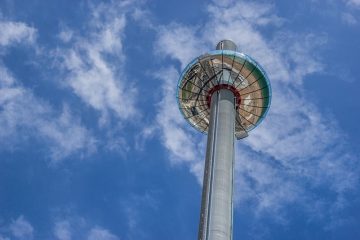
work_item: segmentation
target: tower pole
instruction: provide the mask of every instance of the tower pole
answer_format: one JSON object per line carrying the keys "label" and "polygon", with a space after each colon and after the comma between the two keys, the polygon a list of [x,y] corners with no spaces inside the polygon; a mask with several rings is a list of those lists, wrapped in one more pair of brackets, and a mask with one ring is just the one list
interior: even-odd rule
{"label": "tower pole", "polygon": [[[202,195],[201,210],[198,240],[232,240],[233,210],[233,185],[234,153],[235,127],[235,108],[234,93],[227,89],[219,89],[211,95],[210,114],[210,120],[208,134],[206,156],[204,172],[203,190]],[[217,46],[217,50],[231,50],[236,51],[236,45],[228,40],[220,42]],[[223,69],[218,79],[219,84],[228,82],[231,78],[229,70]]]}

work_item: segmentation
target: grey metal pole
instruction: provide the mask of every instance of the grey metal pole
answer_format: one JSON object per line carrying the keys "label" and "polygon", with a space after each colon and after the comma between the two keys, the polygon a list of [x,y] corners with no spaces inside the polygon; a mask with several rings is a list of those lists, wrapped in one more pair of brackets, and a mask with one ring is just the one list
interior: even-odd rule
{"label": "grey metal pole", "polygon": [[[203,186],[199,232],[198,240],[232,240],[233,211],[233,180],[234,158],[235,105],[234,100],[234,93],[226,89],[220,89],[213,94],[211,98],[210,121],[209,126],[206,155]],[[236,50],[236,45],[230,41],[226,40],[221,42],[217,45],[217,49],[223,49]],[[225,69],[221,75],[220,82],[228,82],[231,74]]]}

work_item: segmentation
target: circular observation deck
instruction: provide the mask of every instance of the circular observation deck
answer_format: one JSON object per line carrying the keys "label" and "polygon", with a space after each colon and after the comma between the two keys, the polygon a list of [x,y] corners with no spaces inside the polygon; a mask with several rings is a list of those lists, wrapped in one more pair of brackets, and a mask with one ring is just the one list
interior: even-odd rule
{"label": "circular observation deck", "polygon": [[230,50],[215,50],[201,56],[189,63],[182,73],[179,80],[177,90],[177,97],[180,110],[187,121],[194,127],[201,132],[207,133],[210,119],[210,104],[212,94],[221,89],[227,89],[234,93],[234,101],[236,110],[235,131],[235,136],[239,139],[248,136],[248,132],[258,126],[265,116],[270,106],[271,100],[271,87],[266,73],[258,63],[248,55]]}

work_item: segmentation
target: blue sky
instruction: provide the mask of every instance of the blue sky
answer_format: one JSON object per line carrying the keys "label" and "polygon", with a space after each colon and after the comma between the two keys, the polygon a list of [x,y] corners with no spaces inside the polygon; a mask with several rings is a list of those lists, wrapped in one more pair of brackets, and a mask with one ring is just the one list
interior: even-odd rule
{"label": "blue sky", "polygon": [[61,240],[78,239],[98,240],[153,239],[196,239],[199,216],[202,172],[206,138],[188,125],[179,112],[175,97],[176,86],[180,72],[193,58],[214,48],[221,39],[232,39],[241,51],[250,55],[263,65],[269,76],[273,92],[272,106],[265,121],[245,139],[236,142],[234,239],[360,239],[359,147],[360,141],[358,91],[360,87],[358,62],[360,35],[360,0],[248,1],[219,0],[215,1],[135,0],[113,1],[46,1],[34,0],[28,1],[2,0],[0,7],[0,240],[19,239]]}

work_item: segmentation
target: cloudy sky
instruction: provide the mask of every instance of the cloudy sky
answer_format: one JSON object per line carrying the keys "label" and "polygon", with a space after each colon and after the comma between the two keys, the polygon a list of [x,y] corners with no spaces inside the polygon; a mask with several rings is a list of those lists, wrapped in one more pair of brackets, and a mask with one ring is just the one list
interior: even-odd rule
{"label": "cloudy sky", "polygon": [[265,121],[245,139],[236,142],[234,239],[310,239],[360,239],[360,192],[359,187],[360,161],[359,95],[360,85],[358,61],[360,50],[360,0],[253,1],[229,0],[206,1],[144,0],[101,1],[93,0],[31,0],[27,1],[1,0],[0,5],[0,240],[68,240],[72,239],[105,240],[197,239],[203,165],[206,137],[190,127],[182,117],[176,103],[176,87],[180,72],[193,58],[214,48],[221,39],[232,39],[241,51],[250,55],[263,65],[269,76],[273,91],[272,106]]}

